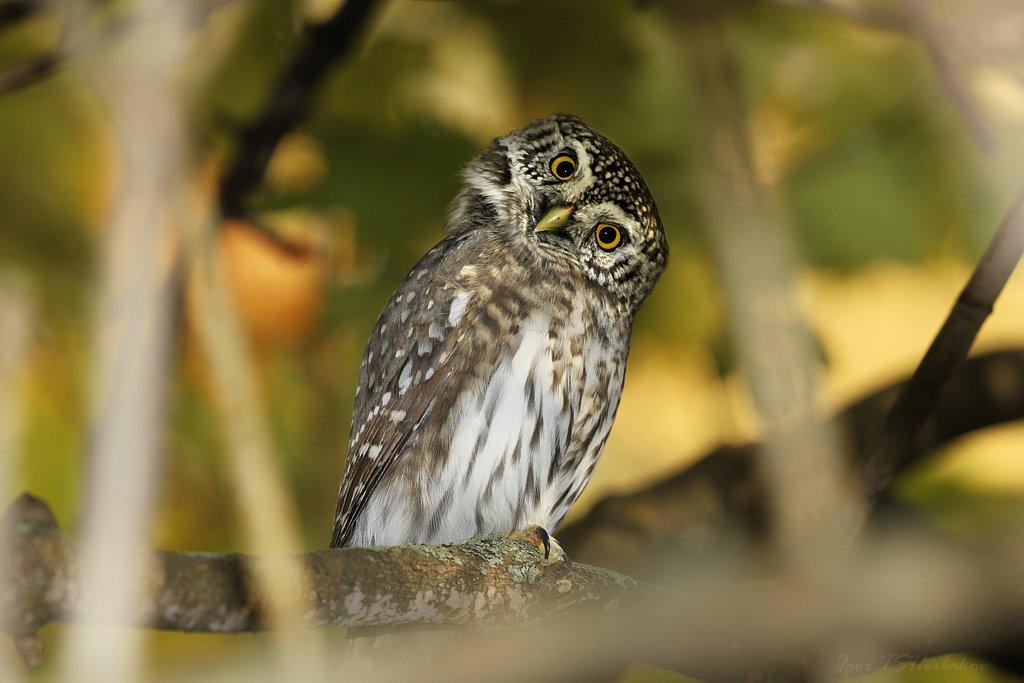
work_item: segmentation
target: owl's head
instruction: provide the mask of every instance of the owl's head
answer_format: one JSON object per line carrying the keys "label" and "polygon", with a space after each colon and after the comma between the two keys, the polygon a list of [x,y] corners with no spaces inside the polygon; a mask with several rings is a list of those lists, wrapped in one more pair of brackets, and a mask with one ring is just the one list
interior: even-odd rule
{"label": "owl's head", "polygon": [[453,219],[468,228],[500,231],[509,244],[531,250],[556,263],[580,270],[589,279],[635,310],[649,293],[666,265],[669,250],[657,207],[641,175],[619,147],[574,116],[557,113],[497,139],[468,165],[464,175],[467,187],[454,209]]}

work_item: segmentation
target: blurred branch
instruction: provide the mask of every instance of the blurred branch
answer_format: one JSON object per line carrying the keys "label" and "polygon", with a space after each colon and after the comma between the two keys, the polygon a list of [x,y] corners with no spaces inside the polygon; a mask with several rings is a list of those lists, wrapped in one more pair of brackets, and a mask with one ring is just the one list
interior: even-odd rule
{"label": "blurred branch", "polygon": [[930,60],[940,85],[954,108],[958,110],[960,115],[976,143],[985,151],[992,151],[995,146],[995,138],[983,115],[977,106],[972,95],[951,60],[947,46],[949,42],[945,35],[945,31],[933,21],[928,11],[919,0],[901,0],[910,33],[919,40]]}
{"label": "blurred branch", "polygon": [[261,182],[273,152],[282,139],[305,119],[318,91],[333,67],[349,54],[380,4],[379,0],[345,0],[332,16],[323,22],[308,27],[305,40],[270,92],[263,109],[252,123],[241,131],[238,148],[225,173],[220,189],[220,207],[224,218],[238,217],[244,214],[246,204]]}
{"label": "blurred branch", "polygon": [[995,146],[995,137],[983,114],[975,102],[969,88],[964,82],[950,56],[950,32],[932,20],[929,11],[920,0],[899,0],[900,10],[864,4],[855,0],[774,0],[779,4],[822,12],[862,25],[906,34],[920,42],[930,62],[942,89],[954,108],[958,111],[975,142],[985,151],[992,151]]}
{"label": "blurred branch", "polygon": [[[56,48],[26,60],[0,72],[0,96],[16,91],[35,84],[83,59],[91,56],[103,48],[126,37],[130,31],[141,23],[143,12],[139,10],[131,10],[112,17],[98,27],[75,26],[65,33],[65,40]],[[196,0],[196,6],[190,14],[190,20],[193,28],[202,24],[213,10],[236,0]],[[0,29],[3,24],[2,6],[0,6]],[[42,9],[47,3],[31,3]]]}
{"label": "blurred branch", "polygon": [[28,86],[42,80],[55,72],[60,68],[68,64],[71,59],[71,53],[64,49],[52,51],[32,58],[0,73],[0,96]]}
{"label": "blurred branch", "polygon": [[[611,608],[648,587],[632,579],[607,570],[571,562],[547,563],[526,540],[493,539],[456,546],[401,546],[388,548],[324,550],[307,553],[296,558],[309,588],[301,622],[306,627],[396,625],[418,623],[440,623],[490,627],[529,622],[592,605]],[[149,569],[145,591],[136,605],[132,622],[166,630],[232,633],[265,629],[265,606],[250,587],[253,572],[262,562],[237,554],[155,552],[139,557]],[[0,560],[0,612],[9,615],[6,630],[17,636],[31,635],[50,622],[72,616],[79,599],[80,550],[61,533],[47,504],[25,493],[6,511],[0,532],[5,535],[11,552]]]}
{"label": "blurred branch", "polygon": [[1,30],[33,16],[43,10],[46,4],[41,0],[9,0],[0,4],[0,30]]}
{"label": "blurred branch", "polygon": [[964,362],[978,332],[990,314],[996,301],[1024,253],[1024,189],[1016,199],[918,367],[902,390],[881,428],[868,446],[864,460],[865,483],[868,495],[876,498],[884,490],[895,472],[913,460],[913,442],[937,404],[943,391],[956,370]]}
{"label": "blurred branch", "polygon": [[198,200],[182,232],[196,331],[208,367],[220,423],[236,507],[248,549],[265,558],[250,576],[264,602],[266,622],[274,627],[276,650],[285,669],[280,677],[285,680],[304,680],[318,677],[323,651],[318,636],[301,639],[289,627],[301,622],[305,597],[310,590],[292,552],[302,547],[297,513],[277,455],[251,349],[241,327],[221,258],[214,247],[217,237],[215,220],[203,215],[205,202]]}
{"label": "blurred branch", "polygon": [[[911,454],[912,442],[934,408],[946,383],[965,358],[980,328],[1024,252],[1024,195],[1022,191],[918,368],[905,387],[874,440],[868,446],[863,469],[867,496],[875,500],[894,473]],[[725,186],[732,182],[731,193],[719,193],[716,201],[708,203],[719,212],[714,232],[727,287],[741,293],[756,266],[766,267],[764,234],[771,232],[773,207],[759,198],[747,155],[741,97],[733,65],[714,41],[705,39],[693,53],[707,128],[712,132],[710,148],[717,168],[723,169],[729,177],[719,183]],[[949,95],[982,145],[991,144],[992,137],[956,75],[946,55],[939,33],[917,0],[904,0],[903,6],[911,33],[922,40]],[[774,499],[772,508],[784,515],[794,494],[783,495],[788,482],[821,458],[805,459],[795,467],[796,451],[790,447],[790,455],[777,461],[789,469],[772,472]],[[694,0],[676,8],[698,38],[715,27],[721,10],[712,3]],[[733,296],[733,301],[750,309],[733,316],[738,338],[749,345],[756,336],[757,308],[744,302],[758,295],[754,290],[744,297]],[[789,362],[779,373],[785,375],[781,381],[802,382],[798,367]],[[749,366],[765,353],[763,339],[755,342],[744,363]],[[744,268],[729,267],[748,249],[757,253]],[[760,400],[756,374],[748,372],[756,401],[770,409],[772,402]],[[868,509],[842,506],[853,509],[853,529],[867,516]],[[729,237],[746,226],[761,226],[760,230],[747,229],[743,240]],[[773,314],[787,319],[788,305]],[[792,421],[793,415],[782,414],[773,421]],[[830,487],[824,499],[833,499],[834,493]],[[782,406],[800,405],[792,401],[781,401]],[[762,246],[751,247],[760,237]]]}
{"label": "blurred branch", "polygon": [[[76,605],[76,618],[90,623],[106,618],[118,620],[128,614],[145,577],[145,569],[127,559],[150,544],[161,462],[173,324],[174,253],[171,226],[185,178],[185,129],[175,80],[188,50],[189,3],[140,0],[134,5],[143,18],[122,51],[91,62],[86,76],[106,106],[116,155],[112,173],[118,180],[116,200],[102,231],[101,276],[93,349],[90,444],[83,480],[82,530],[87,543],[80,567],[82,600]],[[62,651],[60,679],[84,681],[135,680],[141,676],[142,659],[141,635],[127,630],[84,628],[71,633]]]}
{"label": "blurred branch", "polygon": [[842,460],[842,445],[820,413],[819,389],[808,331],[798,307],[794,250],[786,217],[769,189],[756,177],[740,71],[727,40],[716,3],[694,1],[678,15],[688,52],[701,128],[706,134],[702,211],[707,217],[709,241],[726,297],[729,320],[745,379],[764,430],[763,456],[758,461],[767,479],[776,545],[793,567],[811,576],[828,576],[832,572],[822,567],[839,557],[837,542],[845,536],[837,532],[860,506]]}

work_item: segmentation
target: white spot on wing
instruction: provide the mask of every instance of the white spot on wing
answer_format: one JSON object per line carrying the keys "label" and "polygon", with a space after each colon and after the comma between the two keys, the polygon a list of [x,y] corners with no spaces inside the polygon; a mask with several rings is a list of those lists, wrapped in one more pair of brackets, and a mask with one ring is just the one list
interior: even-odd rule
{"label": "white spot on wing", "polygon": [[472,295],[468,292],[463,291],[458,293],[452,301],[449,313],[448,320],[449,325],[454,326],[458,325],[462,318],[465,312]]}
{"label": "white spot on wing", "polygon": [[404,365],[399,378],[399,393],[404,395],[411,385],[412,381],[412,363],[410,359]]}

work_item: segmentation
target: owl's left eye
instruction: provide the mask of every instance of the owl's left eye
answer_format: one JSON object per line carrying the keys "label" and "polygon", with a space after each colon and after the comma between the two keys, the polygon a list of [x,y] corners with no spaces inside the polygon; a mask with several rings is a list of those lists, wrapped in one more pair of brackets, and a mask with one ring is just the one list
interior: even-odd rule
{"label": "owl's left eye", "polygon": [[622,241],[622,233],[620,228],[614,225],[607,223],[599,223],[595,229],[595,239],[599,247],[606,251],[611,251],[621,245]]}
{"label": "owl's left eye", "polygon": [[550,161],[549,168],[552,174],[561,181],[566,181],[570,179],[575,175],[577,168],[577,162],[571,155],[563,153],[557,156]]}

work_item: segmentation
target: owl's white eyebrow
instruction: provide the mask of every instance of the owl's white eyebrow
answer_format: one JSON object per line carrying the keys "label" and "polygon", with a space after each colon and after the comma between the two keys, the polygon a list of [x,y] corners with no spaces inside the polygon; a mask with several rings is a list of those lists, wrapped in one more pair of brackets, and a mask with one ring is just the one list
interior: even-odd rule
{"label": "owl's white eyebrow", "polygon": [[580,213],[585,213],[587,220],[593,220],[602,219],[619,224],[624,227],[631,228],[637,223],[613,201],[606,201],[584,208]]}

